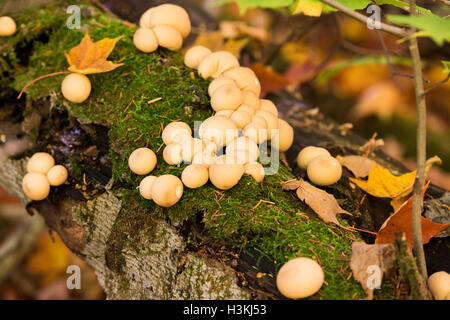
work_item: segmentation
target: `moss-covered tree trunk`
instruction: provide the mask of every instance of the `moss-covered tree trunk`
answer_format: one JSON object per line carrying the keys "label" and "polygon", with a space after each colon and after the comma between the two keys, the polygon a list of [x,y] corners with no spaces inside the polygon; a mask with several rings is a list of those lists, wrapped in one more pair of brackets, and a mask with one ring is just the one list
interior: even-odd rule
{"label": "moss-covered tree trunk", "polygon": [[[281,298],[275,286],[276,268],[291,258],[302,255],[316,259],[324,269],[326,283],[312,299],[357,299],[365,296],[361,287],[352,277],[349,265],[352,241],[362,241],[358,234],[324,223],[292,193],[281,190],[281,182],[294,178],[293,173],[282,164],[277,174],[268,176],[260,185],[245,175],[237,186],[226,192],[218,191],[210,184],[195,190],[186,189],[180,202],[171,208],[164,209],[140,197],[136,189],[141,178],[128,170],[127,157],[137,147],[147,146],[158,152],[158,166],[152,174],[158,175],[168,173],[180,176],[183,167],[167,166],[162,159],[161,128],[176,118],[191,124],[212,115],[207,94],[208,81],[199,78],[195,71],[183,66],[181,53],[162,49],[150,54],[138,52],[131,41],[135,27],[109,16],[87,4],[79,2],[82,9],[81,30],[66,28],[65,2],[27,11],[15,14],[20,29],[13,37],[0,40],[2,123],[21,126],[19,132],[4,130],[8,139],[31,138],[32,147],[7,154],[4,147],[0,156],[0,185],[23,200],[31,214],[42,214],[49,228],[57,232],[72,251],[84,257],[94,269],[109,299],[156,299]],[[79,105],[64,100],[60,91],[61,75],[45,79],[30,86],[20,101],[15,100],[17,93],[31,80],[45,74],[68,70],[64,53],[79,43],[86,31],[96,41],[106,37],[123,36],[110,57],[111,61],[122,61],[124,65],[111,72],[89,76],[93,87],[89,100]],[[279,104],[281,115],[296,127],[296,144],[287,155],[291,160],[299,148],[310,143],[326,146],[335,154],[362,153],[363,140],[316,115],[294,108],[295,102],[282,97]],[[27,159],[35,151],[45,151],[53,154],[57,162],[69,168],[70,176],[68,184],[53,189],[48,199],[39,202],[29,201],[20,189]],[[353,213],[353,219],[342,223],[357,223],[367,229],[376,230],[389,213],[387,204],[370,198],[364,203],[360,201],[363,194],[349,185],[345,177],[341,182],[328,188],[338,199],[342,207]],[[393,297],[393,292],[390,286],[383,286],[381,297]],[[385,165],[395,168],[391,161],[372,155]],[[374,210],[381,212],[378,216],[369,213]]]}

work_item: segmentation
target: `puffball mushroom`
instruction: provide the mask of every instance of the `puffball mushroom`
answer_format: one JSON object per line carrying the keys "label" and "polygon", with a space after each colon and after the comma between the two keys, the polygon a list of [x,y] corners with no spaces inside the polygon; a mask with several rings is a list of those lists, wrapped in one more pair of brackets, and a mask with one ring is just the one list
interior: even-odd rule
{"label": "puffball mushroom", "polygon": [[139,185],[139,190],[142,197],[149,200],[152,200],[152,188],[154,181],[158,178],[155,176],[148,176],[141,180],[141,181]]}
{"label": "puffball mushroom", "polygon": [[149,9],[142,15],[139,23],[141,27],[148,28],[153,28],[159,25],[168,25],[176,29],[184,39],[190,33],[191,29],[191,24],[189,16],[185,9],[177,5],[171,4],[163,4],[156,7],[153,7]]}
{"label": "puffball mushroom", "polygon": [[272,130],[278,129],[278,119],[271,113],[267,111],[259,110],[257,111],[256,111],[255,115],[258,116],[262,117],[266,121],[267,127],[267,139],[269,139],[270,141],[272,134]]}
{"label": "puffball mushroom", "polygon": [[153,31],[158,41],[159,46],[166,48],[172,51],[179,50],[182,46],[183,40],[181,35],[179,31],[173,27],[169,25],[157,25],[153,27]]}
{"label": "puffball mushroom", "polygon": [[311,146],[307,146],[302,149],[299,153],[297,157],[297,163],[299,167],[300,168],[305,170],[311,160],[318,156],[326,155],[331,157],[331,154],[326,149],[319,147]]}
{"label": "puffball mushroom", "polygon": [[191,128],[186,123],[178,121],[174,121],[167,125],[164,129],[162,133],[162,138],[164,143],[167,145],[174,143],[181,143],[188,139],[189,138],[191,138],[192,132]]}
{"label": "puffball mushroom", "polygon": [[227,155],[235,153],[243,152],[243,151],[247,153],[248,154],[247,158],[249,159],[245,162],[253,162],[257,160],[259,156],[259,148],[257,144],[253,141],[247,137],[243,136],[237,138],[231,142],[226,146],[225,152]]}
{"label": "puffball mushroom", "polygon": [[277,275],[276,282],[278,290],[287,298],[296,299],[304,298],[315,294],[321,287],[324,281],[324,274],[320,265],[315,261],[309,258],[301,257],[290,260],[281,267]]}
{"label": "puffball mushroom", "polygon": [[278,117],[278,112],[277,108],[273,102],[267,99],[260,99],[260,110],[266,111],[273,114],[276,117]]}
{"label": "puffball mushroom", "polygon": [[246,104],[242,104],[238,107],[237,111],[243,111],[247,113],[253,117],[254,113],[255,115],[255,110],[250,106]]}
{"label": "puffball mushroom", "polygon": [[203,151],[206,145],[206,142],[200,139],[196,138],[192,138],[192,139],[187,140],[181,144],[181,153],[182,159],[185,163],[189,163],[191,162],[194,155],[199,152]]}
{"label": "puffball mushroom", "polygon": [[170,207],[177,203],[181,199],[183,192],[183,184],[181,180],[177,177],[173,175],[167,174],[157,177],[153,182],[151,192],[152,198],[155,203],[160,206],[165,207]]}
{"label": "puffball mushroom", "polygon": [[215,157],[215,152],[206,149],[193,155],[192,162],[192,164],[195,164],[204,166],[208,169],[215,161],[216,155]]}
{"label": "puffball mushroom", "polygon": [[249,91],[253,92],[257,96],[259,96],[261,92],[261,86],[259,81],[254,72],[250,68],[237,66],[237,67],[228,70],[223,73],[223,76],[231,79],[235,81],[238,87],[243,91]]}
{"label": "puffball mushroom", "polygon": [[254,179],[258,183],[263,181],[265,174],[264,167],[258,162],[253,162],[246,164],[244,168],[244,173],[247,174],[251,175]]}
{"label": "puffball mushroom", "polygon": [[234,110],[222,110],[218,111],[213,115],[218,116],[224,116],[228,118],[232,117],[231,116],[234,112]]}
{"label": "puffball mushroom", "polygon": [[49,171],[55,164],[54,158],[49,154],[44,152],[37,152],[28,160],[27,167],[27,172],[31,173],[32,172],[42,173],[42,174],[46,175]]}
{"label": "puffball mushroom", "polygon": [[1,17],[0,18],[0,36],[10,36],[14,34],[16,32],[17,28],[16,24],[13,18],[12,18],[8,16],[3,16]]}
{"label": "puffball mushroom", "polygon": [[252,115],[242,110],[235,110],[230,117],[230,119],[234,122],[236,126],[240,129],[244,128],[247,124],[251,122],[252,118]]}
{"label": "puffball mushroom", "polygon": [[68,176],[68,172],[66,168],[64,166],[60,165],[55,165],[48,171],[47,176],[49,182],[51,186],[58,186],[62,184],[67,180]]}
{"label": "puffball mushroom", "polygon": [[238,129],[233,121],[223,116],[214,116],[204,120],[199,129],[199,135],[201,139],[206,139],[211,141],[215,143],[218,149],[226,145],[239,135]]}
{"label": "puffball mushroom", "polygon": [[209,178],[208,168],[204,166],[196,164],[191,164],[184,169],[181,176],[181,179],[184,185],[191,189],[198,188],[206,184]]}
{"label": "puffball mushroom", "polygon": [[208,87],[208,92],[209,96],[212,96],[216,89],[226,84],[236,86],[236,84],[232,79],[225,77],[219,77],[211,81],[211,82]]}
{"label": "puffball mushroom", "polygon": [[39,201],[45,199],[48,195],[50,191],[50,185],[46,175],[38,172],[30,172],[25,175],[22,182],[22,188],[25,194],[32,200]]}
{"label": "puffball mushroom", "polygon": [[292,127],[286,121],[282,119],[278,119],[279,135],[279,151],[284,152],[285,152],[292,146],[294,138],[294,131]]}
{"label": "puffball mushroom", "polygon": [[149,173],[156,167],[157,159],[155,153],[149,148],[142,147],[135,150],[131,153],[129,157],[128,164],[131,170],[135,173],[139,175],[144,175]]}
{"label": "puffball mushroom", "polygon": [[91,90],[91,83],[88,77],[83,74],[76,73],[72,73],[67,75],[62,82],[61,86],[61,90],[64,97],[68,100],[75,103],[80,103],[84,101],[89,97]]}
{"label": "puffball mushroom", "polygon": [[191,68],[197,69],[197,68],[201,61],[212,53],[212,51],[208,48],[200,45],[196,45],[188,49],[185,54],[184,59],[184,64],[187,66]]}
{"label": "puffball mushroom", "polygon": [[334,158],[326,155],[317,157],[310,161],[307,168],[307,174],[309,179],[313,184],[321,186],[327,186],[335,183],[341,178],[342,174],[342,167],[340,163]]}
{"label": "puffball mushroom", "polygon": [[237,164],[231,159],[225,155],[219,160],[217,161],[209,167],[209,177],[212,184],[219,189],[223,190],[227,190],[231,188],[237,184],[241,178],[244,172],[244,166],[241,164]]}
{"label": "puffball mushroom", "polygon": [[229,52],[225,51],[218,51],[214,52],[201,61],[198,67],[198,73],[205,79],[212,77],[212,78],[216,78],[223,74],[226,71],[232,68],[239,66],[239,62],[235,56]]}
{"label": "puffball mushroom", "polygon": [[260,100],[256,94],[254,92],[250,91],[244,91],[242,92],[243,96],[243,99],[244,103],[254,109],[255,111],[259,109],[260,107]]}
{"label": "puffball mushroom", "polygon": [[259,144],[267,140],[268,136],[267,130],[267,126],[264,119],[264,125],[260,122],[253,121],[248,124],[244,127],[244,136],[248,137],[249,138],[253,141]]}
{"label": "puffball mushroom", "polygon": [[172,165],[176,165],[182,162],[183,161],[182,152],[182,146],[179,144],[169,144],[164,148],[163,153],[163,158],[167,164]]}
{"label": "puffball mushroom", "polygon": [[143,28],[139,28],[135,33],[133,37],[133,41],[136,48],[143,52],[149,53],[154,51],[157,50],[158,46],[159,45],[158,40],[153,30],[151,29]]}
{"label": "puffball mushroom", "polygon": [[243,101],[243,97],[241,92],[237,86],[233,84],[234,85],[228,84],[224,84],[218,88],[214,91],[211,97],[211,106],[214,111],[227,110],[235,110],[240,106]]}
{"label": "puffball mushroom", "polygon": [[428,286],[435,300],[449,300],[450,296],[450,274],[444,271],[440,271],[432,274],[428,279]]}

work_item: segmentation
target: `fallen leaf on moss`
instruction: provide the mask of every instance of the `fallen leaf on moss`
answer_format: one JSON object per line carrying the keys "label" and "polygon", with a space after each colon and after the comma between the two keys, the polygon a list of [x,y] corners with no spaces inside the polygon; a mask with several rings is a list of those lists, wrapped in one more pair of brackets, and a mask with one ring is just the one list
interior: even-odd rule
{"label": "fallen leaf on moss", "polygon": [[[368,176],[368,180],[363,180],[354,178],[350,178],[350,180],[366,192],[376,197],[397,198],[407,196],[412,190],[416,174],[416,170],[399,176],[395,176],[390,173],[390,171],[376,163],[375,163]],[[441,158],[435,156],[426,161],[426,173],[430,168],[433,163],[441,163]]]}
{"label": "fallen leaf on moss", "polygon": [[[397,232],[404,232],[407,240],[409,242],[411,249],[414,245],[412,231],[412,197],[410,197],[399,209],[384,222],[377,234],[375,242],[376,244],[385,243],[393,243]],[[435,223],[421,215],[422,235],[422,240],[423,244],[429,243],[430,239],[443,230],[450,226],[450,223],[446,224],[441,224]],[[423,194],[429,185],[429,184],[429,183],[424,187]]]}
{"label": "fallen leaf on moss", "polygon": [[68,71],[85,74],[102,73],[111,71],[120,66],[124,63],[116,64],[106,60],[114,48],[117,42],[122,36],[113,39],[105,38],[94,43],[87,32],[79,45],[74,47],[67,53],[65,55],[70,66],[69,65]]}
{"label": "fallen leaf on moss", "polygon": [[[388,278],[391,277],[395,268],[395,250],[392,244],[366,244],[362,242],[354,242],[352,245],[352,255],[350,265],[354,279],[360,282],[369,299],[373,299],[373,292],[377,285],[377,284],[381,284],[384,273]],[[375,266],[379,267],[380,272],[379,277],[380,275],[379,283],[375,283],[376,278],[373,273],[378,271],[373,267]]]}
{"label": "fallen leaf on moss", "polygon": [[350,170],[356,178],[362,178],[367,177],[374,166],[375,162],[372,160],[361,156],[351,155],[349,156],[337,156],[336,158],[340,163],[343,166]]}
{"label": "fallen leaf on moss", "polygon": [[341,227],[343,227],[336,218],[337,214],[343,213],[351,215],[350,213],[340,207],[337,202],[333,195],[326,192],[321,189],[315,187],[302,179],[287,182],[283,186],[283,190],[295,190],[296,188],[296,193],[299,199],[303,201],[310,207],[314,210],[323,221],[327,223],[333,223]]}

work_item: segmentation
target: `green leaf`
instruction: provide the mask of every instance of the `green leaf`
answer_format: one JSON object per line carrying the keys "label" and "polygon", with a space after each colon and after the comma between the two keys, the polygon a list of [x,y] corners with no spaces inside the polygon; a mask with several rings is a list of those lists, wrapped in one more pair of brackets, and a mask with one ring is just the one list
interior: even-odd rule
{"label": "green leaf", "polygon": [[[330,67],[323,71],[316,79],[318,85],[321,85],[325,83],[331,78],[335,76],[340,72],[345,69],[352,66],[357,66],[374,64],[381,65],[386,65],[387,61],[385,56],[376,57],[372,57],[368,56],[370,57],[365,57],[346,60]],[[405,58],[393,56],[389,56],[389,60],[391,64],[396,65],[411,66],[411,62],[409,58]]]}
{"label": "green leaf", "polygon": [[444,66],[444,73],[449,73],[450,71],[450,61],[441,61]]}
{"label": "green leaf", "polygon": [[427,15],[416,15],[412,16],[404,15],[387,15],[387,19],[391,22],[399,25],[412,27],[416,28],[421,31],[419,35],[426,35],[432,39],[440,46],[446,41],[450,41],[450,20],[441,17],[433,14]]}
{"label": "green leaf", "polygon": [[[406,7],[407,8],[409,8],[409,3],[404,1],[398,0],[375,0],[376,4],[379,5],[383,5],[387,4],[388,5],[392,5],[402,9]],[[416,6],[417,11],[427,14],[430,14],[433,13],[429,10],[425,8],[418,6]]]}
{"label": "green leaf", "polygon": [[239,10],[241,14],[244,14],[247,9],[252,8],[277,8],[290,6],[295,0],[218,0],[212,3],[214,7],[223,5],[228,3],[235,2],[238,4]]}

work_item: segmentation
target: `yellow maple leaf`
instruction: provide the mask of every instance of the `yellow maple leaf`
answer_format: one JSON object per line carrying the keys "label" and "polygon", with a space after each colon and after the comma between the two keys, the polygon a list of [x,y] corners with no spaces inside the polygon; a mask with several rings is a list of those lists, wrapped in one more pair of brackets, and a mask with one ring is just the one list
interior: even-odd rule
{"label": "yellow maple leaf", "polygon": [[323,6],[321,2],[316,1],[312,0],[299,0],[297,4],[297,5],[293,11],[293,14],[303,13],[304,15],[318,17],[321,15]]}
{"label": "yellow maple leaf", "polygon": [[[415,179],[416,171],[409,172],[400,176],[395,176],[388,170],[376,163],[375,163],[369,174],[368,179],[364,180],[353,178],[348,178],[366,192],[376,197],[397,198],[404,197],[410,193],[411,193]],[[435,156],[426,161],[426,171],[427,173],[432,164],[437,163],[441,163],[441,158]]]}
{"label": "yellow maple leaf", "polygon": [[86,32],[86,34],[79,45],[74,47],[67,53],[65,55],[70,66],[69,65],[68,71],[86,74],[101,73],[110,71],[122,65],[122,63],[116,64],[106,60],[114,48],[117,42],[122,36],[113,39],[105,38],[94,43]]}

